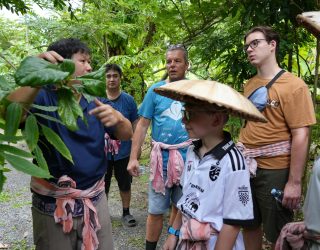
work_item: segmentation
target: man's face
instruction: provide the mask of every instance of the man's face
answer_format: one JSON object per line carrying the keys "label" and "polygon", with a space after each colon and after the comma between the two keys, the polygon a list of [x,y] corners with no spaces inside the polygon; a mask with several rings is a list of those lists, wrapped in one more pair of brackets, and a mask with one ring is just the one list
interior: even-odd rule
{"label": "man's face", "polygon": [[185,74],[188,68],[188,63],[185,61],[184,56],[184,52],[181,50],[171,50],[173,51],[168,51],[166,55],[166,67],[169,77],[169,81],[171,82],[181,80],[185,78]]}
{"label": "man's face", "polygon": [[245,45],[249,46],[248,47],[246,51],[248,58],[249,61],[253,66],[258,67],[262,65],[270,59],[275,57],[276,43],[277,42],[273,41],[267,42],[263,33],[259,32],[253,32],[246,37]]}
{"label": "man's face", "polygon": [[91,59],[89,54],[85,54],[80,52],[73,54],[71,58],[75,64],[75,71],[74,75],[75,77],[79,77],[91,72],[92,70],[92,68],[90,64],[91,63]]}
{"label": "man's face", "polygon": [[114,89],[118,90],[120,89],[121,77],[118,71],[114,70],[110,69],[112,70],[107,71],[106,74],[106,83],[107,89],[111,90],[111,89],[115,90]]}

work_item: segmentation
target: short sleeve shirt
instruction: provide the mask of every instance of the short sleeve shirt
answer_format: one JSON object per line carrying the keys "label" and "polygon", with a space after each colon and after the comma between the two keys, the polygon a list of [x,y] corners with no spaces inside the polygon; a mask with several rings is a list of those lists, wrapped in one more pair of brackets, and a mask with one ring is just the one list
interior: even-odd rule
{"label": "short sleeve shirt", "polygon": [[[286,72],[274,83],[268,91],[268,104],[266,108],[262,113],[267,118],[268,122],[266,123],[248,121],[243,129],[241,129],[239,139],[247,148],[254,148],[287,140],[291,140],[291,129],[299,128],[312,125],[316,123],[315,114],[310,92],[306,84],[299,78],[288,72]],[[288,168],[290,165],[290,154],[267,158],[260,157],[256,158],[260,168],[275,169]],[[257,76],[255,76],[247,82],[244,88],[244,95],[249,96],[257,87],[265,86],[271,79],[263,79]]]}
{"label": "short sleeve shirt", "polygon": [[195,141],[188,149],[185,166],[182,177],[182,188],[183,194],[177,205],[184,215],[194,218],[201,222],[209,222],[214,229],[220,231],[224,224],[245,226],[249,224],[253,218],[253,208],[251,191],[250,186],[250,177],[248,169],[243,157],[231,139],[231,135],[225,132],[225,140],[212,149],[201,158],[199,156],[198,151],[201,146],[201,141]]}
{"label": "short sleeve shirt", "polygon": [[[90,187],[104,176],[107,168],[107,159],[104,150],[104,136],[105,132],[113,136],[114,129],[110,128],[105,128],[103,124],[93,115],[89,115],[89,111],[95,108],[96,106],[94,102],[88,102],[83,96],[79,103],[82,109],[88,124],[85,124],[79,117],[77,123],[80,129],[76,131],[70,131],[62,124],[46,119],[38,118],[39,123],[49,127],[58,134],[71,153],[74,164],[73,164],[62,156],[43,136],[39,140],[38,146],[39,145],[48,164],[49,170],[54,177],[54,182],[63,175],[67,175],[75,181],[78,189],[86,189]],[[35,100],[35,104],[46,106],[57,106],[57,95],[55,91],[48,88],[41,89]],[[38,113],[60,119],[57,112],[48,112],[35,109],[31,109],[31,113]],[[101,102],[112,105],[106,98],[98,98]]]}
{"label": "short sleeve shirt", "polygon": [[[114,100],[110,100],[113,104],[115,109],[117,110],[132,123],[138,119],[137,105],[136,104],[133,97],[125,92],[121,92],[120,96]],[[116,154],[112,155],[109,151],[108,155],[108,159],[111,160],[119,160],[127,157],[130,155],[131,145],[131,140],[124,141],[122,140],[120,144],[120,146],[118,154]]]}
{"label": "short sleeve shirt", "polygon": [[[161,86],[165,84],[165,81],[162,81],[155,84],[149,88],[141,106],[138,113],[141,116],[147,119],[151,120],[152,128],[152,139],[158,142],[162,142],[170,145],[181,143],[188,140],[188,135],[182,122],[182,112],[183,106],[181,102],[173,100],[169,98],[161,96],[154,92],[154,89]],[[166,169],[168,157],[168,150],[162,150],[163,160],[163,168]],[[183,158],[185,159],[185,155],[187,148],[178,150],[182,153]]]}

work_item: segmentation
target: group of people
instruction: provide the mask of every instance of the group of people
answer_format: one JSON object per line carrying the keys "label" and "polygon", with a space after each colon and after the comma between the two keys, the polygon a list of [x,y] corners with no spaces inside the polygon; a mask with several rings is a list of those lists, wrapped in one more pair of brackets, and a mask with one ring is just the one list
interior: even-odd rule
{"label": "group of people", "polygon": [[[89,125],[78,119],[79,130],[72,132],[59,123],[43,119],[38,121],[57,132],[69,149],[74,161],[73,165],[62,157],[50,144],[39,144],[48,163],[53,179],[47,180],[32,177],[31,181],[34,240],[37,249],[114,249],[107,200],[113,170],[118,183],[123,209],[122,221],[127,226],[135,226],[137,222],[129,210],[130,206],[132,176],[139,176],[139,159],[142,146],[151,123],[152,150],[150,156],[150,179],[148,193],[148,214],[146,226],[146,250],[156,249],[163,227],[163,215],[171,208],[168,233],[163,249],[231,249],[261,250],[263,233],[274,246],[283,226],[293,219],[293,210],[299,206],[301,195],[301,181],[308,152],[310,126],[316,123],[313,105],[307,85],[299,78],[288,72],[283,72],[277,61],[280,40],[278,34],[269,27],[259,26],[250,30],[244,37],[244,49],[249,61],[257,70],[257,74],[244,85],[244,95],[250,99],[250,96],[264,91],[267,98],[261,110],[268,123],[246,121],[241,129],[238,145],[233,142],[229,133],[223,130],[229,115],[226,108],[211,103],[181,102],[156,94],[155,89],[185,79],[189,65],[187,50],[179,44],[167,48],[166,57],[167,79],[156,83],[150,87],[138,111],[133,98],[120,89],[122,70],[117,64],[106,65],[106,79],[107,89],[106,98],[97,98],[90,103],[81,95],[75,94]],[[38,56],[55,64],[67,58],[73,60],[76,66],[75,77],[91,72],[89,48],[77,39],[63,39],[49,46],[47,51]],[[57,106],[57,96],[51,85],[43,88],[22,87],[9,95],[9,100],[23,103],[29,109],[31,103],[47,106]],[[284,191],[282,205],[272,198],[270,191],[274,188]],[[58,118],[57,112],[50,112],[51,116]],[[262,89],[272,81],[272,86]]]}

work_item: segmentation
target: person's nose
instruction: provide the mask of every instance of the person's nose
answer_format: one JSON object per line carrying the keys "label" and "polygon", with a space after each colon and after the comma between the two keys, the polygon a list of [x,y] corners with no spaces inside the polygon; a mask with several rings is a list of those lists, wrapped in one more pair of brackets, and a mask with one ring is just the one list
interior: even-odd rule
{"label": "person's nose", "polygon": [[87,62],[86,66],[86,70],[87,72],[91,72],[92,70],[92,68],[89,62],[88,64]]}

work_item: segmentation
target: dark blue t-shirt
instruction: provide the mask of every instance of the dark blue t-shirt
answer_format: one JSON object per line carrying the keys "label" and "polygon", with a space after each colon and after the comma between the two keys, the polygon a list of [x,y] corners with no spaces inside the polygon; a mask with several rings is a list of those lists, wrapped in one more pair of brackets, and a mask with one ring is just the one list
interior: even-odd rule
{"label": "dark blue t-shirt", "polygon": [[[132,123],[137,119],[138,119],[138,115],[137,106],[132,96],[122,91],[118,98],[114,99],[115,100],[110,100],[113,104],[114,108],[117,110]],[[131,147],[131,140],[127,140],[125,141],[121,141],[121,142],[118,154],[111,155],[113,154],[112,153],[108,152],[108,159],[111,160],[119,160],[129,156],[130,155]]]}
{"label": "dark blue t-shirt", "polygon": [[[78,189],[86,189],[92,186],[96,182],[102,178],[106,171],[107,167],[107,159],[104,150],[104,133],[106,132],[113,137],[113,128],[105,128],[103,124],[93,115],[89,115],[88,112],[96,107],[95,102],[88,102],[83,96],[80,101],[80,105],[87,121],[87,126],[79,117],[77,122],[79,129],[73,132],[69,130],[62,124],[42,118],[37,117],[39,122],[44,125],[49,127],[57,133],[70,151],[74,162],[73,164],[62,156],[43,136],[40,137],[38,145],[39,145],[48,164],[50,173],[55,177],[53,181],[57,182],[57,179],[63,175],[67,175],[75,181]],[[47,88],[41,90],[35,100],[35,104],[46,106],[58,106],[57,99],[57,95],[55,91]],[[60,119],[57,111],[53,112],[47,112],[36,109],[31,109],[31,113],[40,113]],[[104,98],[97,98],[102,102],[113,106],[111,102]]]}

